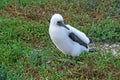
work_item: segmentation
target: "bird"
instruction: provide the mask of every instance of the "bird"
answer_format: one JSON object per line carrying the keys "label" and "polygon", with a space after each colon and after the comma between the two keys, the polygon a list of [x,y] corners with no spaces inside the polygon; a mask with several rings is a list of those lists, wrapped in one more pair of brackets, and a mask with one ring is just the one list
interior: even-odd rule
{"label": "bird", "polygon": [[52,41],[59,50],[63,53],[67,55],[70,55],[74,57],[78,56],[83,52],[85,51],[90,52],[94,52],[94,49],[90,48],[89,45],[91,41],[90,40],[86,35],[86,34],[73,27],[68,24],[66,25],[64,24],[64,20],[61,14],[57,13],[55,13],[50,20],[49,30],[49,34]]}

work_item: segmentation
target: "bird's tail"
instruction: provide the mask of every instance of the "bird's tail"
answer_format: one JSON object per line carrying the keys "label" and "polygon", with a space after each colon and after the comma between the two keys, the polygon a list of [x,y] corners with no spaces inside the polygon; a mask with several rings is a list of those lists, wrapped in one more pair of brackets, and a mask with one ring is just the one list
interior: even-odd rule
{"label": "bird's tail", "polygon": [[96,49],[95,48],[91,48],[90,47],[89,52],[96,52]]}
{"label": "bird's tail", "polygon": [[94,42],[91,40],[92,41],[88,44],[89,52],[96,52],[96,50]]}

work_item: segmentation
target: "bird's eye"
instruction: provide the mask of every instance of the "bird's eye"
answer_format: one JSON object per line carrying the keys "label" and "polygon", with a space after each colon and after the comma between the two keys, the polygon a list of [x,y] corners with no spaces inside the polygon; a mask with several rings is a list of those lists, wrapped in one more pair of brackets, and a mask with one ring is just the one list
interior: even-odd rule
{"label": "bird's eye", "polygon": [[60,22],[61,21],[56,22],[59,24]]}
{"label": "bird's eye", "polygon": [[59,21],[58,20],[57,25],[60,25],[61,22]]}

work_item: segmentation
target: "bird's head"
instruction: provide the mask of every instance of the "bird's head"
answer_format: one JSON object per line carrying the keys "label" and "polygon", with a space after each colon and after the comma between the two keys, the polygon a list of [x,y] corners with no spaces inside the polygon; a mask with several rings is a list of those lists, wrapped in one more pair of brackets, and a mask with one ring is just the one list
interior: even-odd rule
{"label": "bird's head", "polygon": [[69,30],[69,28],[64,24],[64,20],[62,16],[59,14],[54,14],[51,19],[50,24],[57,27],[63,27]]}

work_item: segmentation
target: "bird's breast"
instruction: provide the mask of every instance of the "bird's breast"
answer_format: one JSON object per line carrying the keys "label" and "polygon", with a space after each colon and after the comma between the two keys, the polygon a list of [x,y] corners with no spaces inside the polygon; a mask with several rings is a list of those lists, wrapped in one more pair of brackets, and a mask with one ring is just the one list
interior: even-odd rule
{"label": "bird's breast", "polygon": [[68,36],[68,32],[61,28],[57,28],[53,30],[50,30],[49,34],[50,32],[50,35],[51,39],[56,43],[63,43]]}
{"label": "bird's breast", "polygon": [[69,53],[73,46],[73,44],[71,42],[70,37],[69,39],[68,34],[70,33],[65,30],[60,28],[61,29],[56,29],[52,30],[48,33],[50,33],[50,36],[53,42],[59,50],[60,50],[64,53]]}

